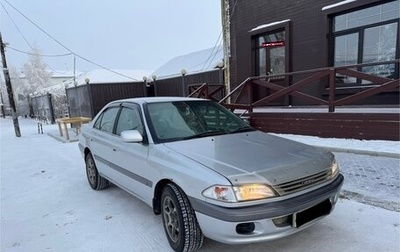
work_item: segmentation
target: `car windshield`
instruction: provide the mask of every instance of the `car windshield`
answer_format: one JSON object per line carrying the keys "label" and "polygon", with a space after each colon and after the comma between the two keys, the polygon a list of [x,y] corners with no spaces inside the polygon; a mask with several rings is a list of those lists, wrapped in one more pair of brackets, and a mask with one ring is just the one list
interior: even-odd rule
{"label": "car windshield", "polygon": [[222,106],[212,101],[204,100],[206,101],[185,101],[165,102],[153,103],[147,104],[148,119],[151,132],[155,142],[166,142],[184,140],[209,136],[235,133],[254,130],[247,123],[231,112]]}

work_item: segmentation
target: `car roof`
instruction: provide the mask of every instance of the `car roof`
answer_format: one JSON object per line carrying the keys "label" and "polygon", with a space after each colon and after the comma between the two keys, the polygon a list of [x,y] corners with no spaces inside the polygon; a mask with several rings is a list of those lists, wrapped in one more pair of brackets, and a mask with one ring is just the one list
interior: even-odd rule
{"label": "car roof", "polygon": [[127,103],[131,102],[139,104],[152,103],[163,102],[182,101],[206,101],[206,99],[199,98],[181,97],[169,97],[165,96],[167,97],[142,97],[125,99],[117,100],[110,103],[120,103],[127,102]]}

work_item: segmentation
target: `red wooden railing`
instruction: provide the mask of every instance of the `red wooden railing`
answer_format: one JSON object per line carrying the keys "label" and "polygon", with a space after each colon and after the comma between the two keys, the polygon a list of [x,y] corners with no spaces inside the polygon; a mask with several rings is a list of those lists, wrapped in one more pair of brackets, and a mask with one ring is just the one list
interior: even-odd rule
{"label": "red wooden railing", "polygon": [[[267,106],[278,99],[287,96],[292,96],[303,100],[311,105],[327,105],[329,112],[334,112],[336,106],[348,105],[377,94],[390,91],[399,91],[400,85],[399,76],[399,65],[400,59],[391,61],[379,62],[335,67],[331,67],[273,75],[249,77],[223,98],[219,102],[231,109],[245,109],[251,112],[256,107]],[[339,86],[337,82],[343,76],[355,78],[359,84],[366,81],[370,83],[356,86],[363,90],[346,96],[344,98],[336,99],[336,93]],[[362,72],[363,67],[381,66],[391,65],[395,65],[395,78],[390,78],[382,77]],[[319,96],[311,95],[299,90],[314,84],[315,85],[325,85],[325,88],[328,92],[328,99],[324,99]],[[267,88],[270,92],[266,96],[256,100],[253,95],[253,88],[256,86]],[[298,80],[286,87],[278,84],[276,80],[281,80],[287,78],[293,80]],[[230,103],[225,102],[230,98]]]}
{"label": "red wooden railing", "polygon": [[215,101],[219,101],[224,95],[225,86],[220,84],[215,84],[202,83],[198,84],[192,84],[188,86],[189,90],[189,94],[188,97],[193,97],[210,99]]}

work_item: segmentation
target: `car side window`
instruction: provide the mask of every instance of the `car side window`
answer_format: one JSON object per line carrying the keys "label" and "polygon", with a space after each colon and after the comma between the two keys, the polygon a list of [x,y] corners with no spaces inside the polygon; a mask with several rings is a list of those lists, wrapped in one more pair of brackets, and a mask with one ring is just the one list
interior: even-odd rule
{"label": "car side window", "polygon": [[140,118],[140,113],[137,109],[125,107],[123,107],[119,116],[116,129],[116,135],[120,135],[122,131],[127,130],[138,130],[143,136],[143,126],[142,122]]}
{"label": "car side window", "polygon": [[102,131],[110,133],[113,133],[114,123],[119,110],[119,107],[111,107],[103,112],[100,117],[96,120],[94,127]]}
{"label": "car side window", "polygon": [[97,118],[96,122],[95,122],[93,127],[99,130],[100,128],[101,121],[104,114],[102,114]]}

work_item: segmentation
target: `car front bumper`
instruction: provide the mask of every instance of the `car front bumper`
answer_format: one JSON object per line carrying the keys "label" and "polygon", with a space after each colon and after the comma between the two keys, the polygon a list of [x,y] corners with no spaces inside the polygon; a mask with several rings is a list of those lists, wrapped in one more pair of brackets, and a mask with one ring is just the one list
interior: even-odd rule
{"label": "car front bumper", "polygon": [[340,173],[337,178],[329,184],[308,193],[284,200],[259,205],[236,208],[230,208],[213,205],[206,202],[191,198],[192,205],[196,212],[196,216],[204,235],[209,238],[223,243],[234,244],[240,244],[272,240],[284,237],[297,232],[313,224],[318,220],[329,214],[333,209],[337,201],[344,179]]}

